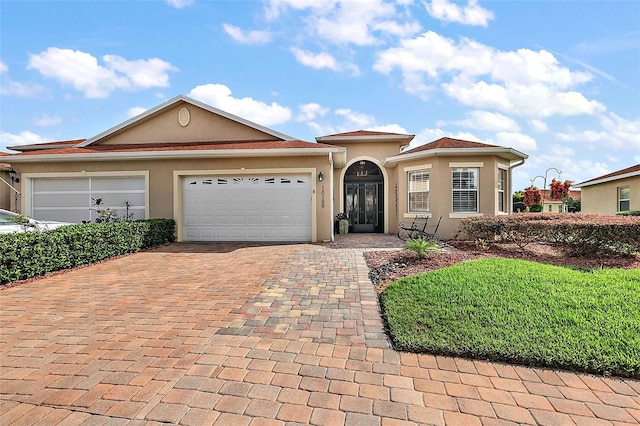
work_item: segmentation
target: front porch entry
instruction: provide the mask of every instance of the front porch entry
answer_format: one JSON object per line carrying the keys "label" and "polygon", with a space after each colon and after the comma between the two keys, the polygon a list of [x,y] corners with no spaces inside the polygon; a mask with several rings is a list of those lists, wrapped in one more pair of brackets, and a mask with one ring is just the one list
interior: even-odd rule
{"label": "front porch entry", "polygon": [[375,233],[384,233],[384,177],[379,167],[371,161],[362,160],[352,164],[347,170],[344,177],[344,200],[345,212],[348,214],[350,222],[350,232]]}

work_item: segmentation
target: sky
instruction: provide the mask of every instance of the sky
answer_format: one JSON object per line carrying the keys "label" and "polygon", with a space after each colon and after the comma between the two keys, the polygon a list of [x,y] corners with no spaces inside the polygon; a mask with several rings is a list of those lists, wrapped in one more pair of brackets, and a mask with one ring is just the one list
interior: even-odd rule
{"label": "sky", "polygon": [[216,1],[212,0],[64,1],[0,0],[0,151],[11,152],[6,147],[43,142],[89,138],[181,94],[302,140],[314,142],[316,136],[363,129],[416,135],[411,148],[445,136],[514,148],[530,156],[525,163],[513,170],[514,189],[523,189],[533,183],[539,187],[557,176],[577,183],[640,163],[640,0],[587,1],[313,0]]}

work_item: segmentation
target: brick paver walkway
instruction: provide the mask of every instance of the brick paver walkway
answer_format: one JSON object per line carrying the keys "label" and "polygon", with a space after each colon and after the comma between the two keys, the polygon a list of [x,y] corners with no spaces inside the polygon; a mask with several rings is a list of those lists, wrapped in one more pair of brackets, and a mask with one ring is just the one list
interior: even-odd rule
{"label": "brick paver walkway", "polygon": [[[0,292],[0,424],[39,425],[113,424],[258,425],[312,424],[385,425],[415,424],[488,425],[530,424],[553,425],[615,425],[640,423],[640,382],[422,354],[401,354],[391,349],[385,336],[373,286],[369,283],[361,248],[340,248],[365,245],[363,238],[322,245],[245,246],[237,245],[176,244],[29,282]],[[397,238],[380,238],[382,247],[398,246]]]}

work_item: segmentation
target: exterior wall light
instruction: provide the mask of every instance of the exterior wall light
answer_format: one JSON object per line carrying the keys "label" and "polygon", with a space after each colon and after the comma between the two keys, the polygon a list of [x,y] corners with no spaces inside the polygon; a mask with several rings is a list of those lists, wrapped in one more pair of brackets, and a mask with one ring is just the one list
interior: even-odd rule
{"label": "exterior wall light", "polygon": [[318,179],[321,183],[322,182],[324,178],[324,174],[321,172],[320,171],[318,175]]}

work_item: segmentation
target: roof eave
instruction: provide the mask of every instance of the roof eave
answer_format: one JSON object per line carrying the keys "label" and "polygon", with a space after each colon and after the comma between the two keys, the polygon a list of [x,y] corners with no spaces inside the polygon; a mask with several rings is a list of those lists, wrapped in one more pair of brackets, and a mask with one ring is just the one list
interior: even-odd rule
{"label": "roof eave", "polygon": [[185,102],[226,118],[237,122],[283,140],[295,140],[295,138],[234,115],[191,98],[184,95],[179,95],[173,98],[115,126],[93,137],[92,137],[77,145],[79,147],[86,147],[104,138],[117,133],[137,122],[144,120],[160,111],[180,102]]}
{"label": "roof eave", "polygon": [[411,141],[416,135],[408,135],[394,134],[392,135],[376,135],[348,136],[324,136],[314,138],[318,142],[331,144],[337,142],[359,142],[382,141]]}
{"label": "roof eave", "polygon": [[453,156],[476,155],[507,155],[510,161],[523,160],[528,158],[528,155],[511,148],[439,148],[406,154],[401,154],[385,158],[382,163],[383,166],[393,167],[399,163],[405,161],[436,156]]}
{"label": "roof eave", "polygon": [[67,154],[61,154],[17,156],[10,161],[13,163],[25,163],[37,161],[63,162],[76,161],[99,161],[122,160],[169,159],[177,159],[210,157],[220,158],[245,157],[264,157],[285,156],[289,157],[302,156],[319,156],[326,155],[330,152],[343,152],[338,148],[299,148],[295,149],[285,148],[277,148],[275,149],[253,149],[219,150],[181,151],[161,151],[127,152],[89,153]]}
{"label": "roof eave", "polygon": [[623,174],[609,177],[605,178],[582,182],[573,186],[573,188],[579,188],[615,181],[632,177],[640,176],[640,171],[635,171]]}

